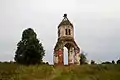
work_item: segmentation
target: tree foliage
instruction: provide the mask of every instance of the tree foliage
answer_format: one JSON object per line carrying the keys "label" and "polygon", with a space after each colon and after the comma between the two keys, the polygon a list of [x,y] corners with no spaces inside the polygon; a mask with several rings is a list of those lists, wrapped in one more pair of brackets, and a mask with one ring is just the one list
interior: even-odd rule
{"label": "tree foliage", "polygon": [[119,61],[118,59],[116,63],[119,64],[120,64],[120,58]]}
{"label": "tree foliage", "polygon": [[100,63],[102,64],[113,64],[111,62],[107,61],[105,62]]}
{"label": "tree foliage", "polygon": [[115,64],[115,62],[116,61],[112,60],[112,64]]}
{"label": "tree foliage", "polygon": [[87,64],[87,59],[85,55],[86,54],[81,53],[80,56],[80,64]]}
{"label": "tree foliage", "polygon": [[22,38],[18,44],[17,45],[17,49],[15,53],[15,58],[14,58],[17,63],[24,64],[37,64],[42,62],[42,59],[45,54],[45,51],[42,45],[42,43],[39,43],[39,39],[38,41],[37,36],[33,29],[29,28],[25,30],[24,30],[22,34]]}
{"label": "tree foliage", "polygon": [[91,64],[96,64],[94,60],[91,60]]}

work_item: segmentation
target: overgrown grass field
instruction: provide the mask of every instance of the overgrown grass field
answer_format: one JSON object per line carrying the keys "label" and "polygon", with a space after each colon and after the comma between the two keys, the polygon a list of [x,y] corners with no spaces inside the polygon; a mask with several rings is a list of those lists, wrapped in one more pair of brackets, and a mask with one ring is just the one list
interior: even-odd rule
{"label": "overgrown grass field", "polygon": [[109,64],[105,65],[107,64],[95,65],[86,65],[74,66],[76,65],[70,66],[57,66],[43,65],[27,66],[20,65],[13,63],[0,63],[0,80],[120,80],[120,65],[116,64]]}

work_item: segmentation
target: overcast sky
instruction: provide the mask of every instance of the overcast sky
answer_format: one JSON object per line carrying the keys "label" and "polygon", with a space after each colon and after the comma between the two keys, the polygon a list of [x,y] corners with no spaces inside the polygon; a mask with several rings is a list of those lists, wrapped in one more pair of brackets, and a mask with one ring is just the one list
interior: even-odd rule
{"label": "overcast sky", "polygon": [[19,41],[21,40],[21,36],[24,29],[29,28],[33,28],[37,34],[38,39],[42,42],[44,47],[46,51],[46,55],[43,61],[47,61],[51,63],[53,62],[53,49],[57,41],[57,28],[59,24],[63,18],[63,14],[66,13],[68,14],[68,18],[74,26],[75,30],[75,40],[82,50],[84,50],[87,54],[88,61],[89,60],[94,60],[98,62],[103,61],[117,60],[120,56],[120,0],[0,0],[0,61],[8,61],[13,60],[17,46],[16,46]]}

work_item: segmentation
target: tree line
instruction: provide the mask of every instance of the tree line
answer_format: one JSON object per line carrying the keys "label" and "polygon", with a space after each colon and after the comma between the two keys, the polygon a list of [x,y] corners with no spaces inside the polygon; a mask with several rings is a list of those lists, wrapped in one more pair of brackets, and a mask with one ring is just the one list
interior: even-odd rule
{"label": "tree line", "polygon": [[[82,53],[80,56],[81,57],[80,61],[81,65],[88,64],[89,64],[87,60],[86,55]],[[114,60],[110,61],[106,61],[99,64],[120,64],[120,59],[119,59],[115,62]],[[98,64],[93,60],[92,61],[91,59],[90,64]]]}

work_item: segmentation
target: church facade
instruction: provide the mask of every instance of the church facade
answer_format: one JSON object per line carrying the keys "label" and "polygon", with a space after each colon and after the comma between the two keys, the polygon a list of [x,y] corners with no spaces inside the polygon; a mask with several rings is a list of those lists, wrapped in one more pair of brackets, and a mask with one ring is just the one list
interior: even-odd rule
{"label": "church facade", "polygon": [[74,28],[72,23],[68,20],[67,15],[68,14],[64,14],[64,16],[62,17],[64,17],[62,21],[58,26],[58,39],[56,44],[54,48],[53,59],[54,65],[64,65],[64,48],[65,46],[68,50],[68,65],[74,64],[79,65],[80,63],[80,49],[76,43],[74,39]]}

